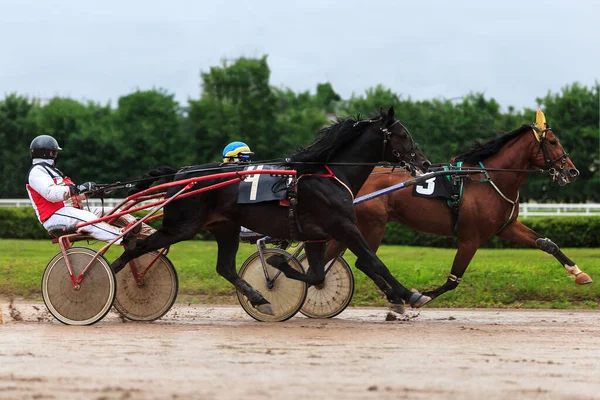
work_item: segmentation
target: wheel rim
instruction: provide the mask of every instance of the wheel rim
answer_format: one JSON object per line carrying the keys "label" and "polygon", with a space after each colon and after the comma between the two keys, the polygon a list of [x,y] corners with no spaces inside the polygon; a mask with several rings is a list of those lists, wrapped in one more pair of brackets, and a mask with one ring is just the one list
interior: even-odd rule
{"label": "wheel rim", "polygon": [[[307,291],[307,286],[305,282],[300,281],[287,278],[283,273],[279,274],[272,288],[268,288],[261,261],[258,253],[253,253],[244,263],[240,269],[239,275],[243,279],[250,285],[261,293],[266,300],[270,302],[275,315],[264,314],[253,307],[243,294],[239,290],[237,293],[238,299],[241,305],[248,314],[259,321],[270,322],[277,322],[286,320],[294,316],[299,310],[304,302]],[[289,257],[291,254],[279,249],[265,249],[263,252],[265,259],[276,254],[282,254]],[[303,272],[302,266],[294,259],[290,259],[288,263],[296,270]],[[277,274],[278,270],[267,264],[268,277],[272,278]]]}
{"label": "wheel rim", "polygon": [[[326,274],[324,283],[320,287],[310,286],[308,289],[306,299],[300,311],[304,315],[311,318],[330,318],[335,316],[342,312],[348,305],[352,298],[354,290],[354,278],[350,267],[343,258],[338,257]],[[305,270],[308,270],[308,262],[306,255],[302,255],[299,260]],[[331,262],[327,262],[326,267],[327,268]]]}
{"label": "wheel rim", "polygon": [[[63,255],[59,253],[50,261],[44,273],[42,284],[42,292],[45,303],[51,313],[61,322],[71,325],[87,325],[95,323],[104,317],[112,305],[115,294],[115,284],[114,275],[105,257],[99,256],[86,273],[77,290],[73,288]],[[74,275],[78,277],[96,253],[94,250],[81,247],[71,247],[67,252]]]}
{"label": "wheel rim", "polygon": [[[132,272],[128,267],[124,269],[116,276],[118,289],[116,295],[114,305],[117,310],[127,318],[136,321],[152,321],[161,317],[169,311],[176,299],[178,288],[178,280],[175,268],[165,255],[161,255],[152,265],[143,277],[141,287],[137,282]],[[137,258],[139,273],[156,258],[159,252],[150,252]]]}

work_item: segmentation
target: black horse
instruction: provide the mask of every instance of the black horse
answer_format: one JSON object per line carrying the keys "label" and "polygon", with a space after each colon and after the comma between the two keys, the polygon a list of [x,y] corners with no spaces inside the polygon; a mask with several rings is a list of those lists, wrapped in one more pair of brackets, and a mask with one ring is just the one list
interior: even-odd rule
{"label": "black horse", "polygon": [[[235,262],[239,244],[238,238],[241,226],[281,239],[296,239],[306,242],[306,252],[310,267],[310,274],[303,274],[290,267],[284,257],[273,256],[267,261],[290,278],[316,285],[324,281],[324,274],[326,240],[334,238],[343,243],[357,256],[356,266],[374,281],[392,304],[403,305],[405,300],[415,307],[429,300],[426,296],[410,291],[398,282],[370,248],[357,228],[353,200],[377,162],[383,161],[407,163],[425,172],[430,164],[407,130],[394,116],[393,106],[386,112],[381,108],[379,117],[372,119],[345,119],[321,130],[317,139],[312,144],[292,155],[288,162],[298,173],[296,218],[290,218],[288,209],[275,202],[252,204],[237,204],[238,183],[173,201],[165,206],[162,227],[154,234],[137,242],[135,248],[126,250],[112,265],[117,273],[131,260],[143,254],[193,237],[201,230],[212,232],[218,244],[217,271],[246,296],[253,307],[265,314],[274,314],[268,301],[237,274]],[[205,164],[181,170],[175,175],[175,181],[216,173],[205,169],[219,167],[219,164]],[[151,178],[136,185],[135,192],[147,188],[158,178]],[[165,196],[170,197],[184,187],[180,185],[169,188]],[[216,179],[199,183],[194,189],[214,184],[221,180]],[[328,164],[335,177],[325,178],[325,165]],[[156,169],[145,176],[157,176]],[[316,173],[322,176],[309,176]]]}

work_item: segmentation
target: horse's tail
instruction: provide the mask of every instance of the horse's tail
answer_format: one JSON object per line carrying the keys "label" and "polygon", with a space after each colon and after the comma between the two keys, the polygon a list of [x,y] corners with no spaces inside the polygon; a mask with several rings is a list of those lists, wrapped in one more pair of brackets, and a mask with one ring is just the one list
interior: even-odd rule
{"label": "horse's tail", "polygon": [[155,182],[163,178],[165,182],[171,182],[174,178],[175,174],[180,170],[169,166],[162,166],[152,170],[143,175],[140,179],[128,192],[128,197],[143,190],[147,189]]}

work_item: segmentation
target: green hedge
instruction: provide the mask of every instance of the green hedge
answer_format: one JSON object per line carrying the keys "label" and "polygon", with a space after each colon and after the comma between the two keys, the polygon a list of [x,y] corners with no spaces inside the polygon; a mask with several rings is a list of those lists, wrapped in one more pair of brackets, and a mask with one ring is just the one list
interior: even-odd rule
{"label": "green hedge", "polygon": [[[550,238],[561,247],[600,247],[600,217],[533,217],[520,220],[526,225],[543,236]],[[23,239],[49,239],[50,237],[38,221],[32,208],[24,207],[0,207],[0,238]],[[388,223],[384,239],[384,244],[397,244],[417,246],[440,247],[452,248],[457,246],[457,238],[449,237],[442,237],[416,232],[402,225],[395,223]],[[515,248],[520,246],[511,242],[503,241],[494,238],[481,247],[498,248]],[[210,234],[197,235],[197,239],[211,239]],[[160,219],[151,223],[156,227],[160,226]]]}
{"label": "green hedge", "polygon": [[50,236],[38,221],[33,208],[27,207],[0,207],[0,238],[13,239],[50,239]]}
{"label": "green hedge", "polygon": [[[49,239],[51,238],[47,232],[38,221],[33,208],[27,207],[0,207],[0,238],[9,239]],[[195,239],[204,240],[210,240],[213,238],[211,234],[202,232]],[[150,221],[150,225],[156,228],[160,227],[162,221],[158,220]],[[139,217],[144,214],[139,212],[134,214]]]}
{"label": "green hedge", "polygon": [[[549,238],[561,247],[600,247],[600,217],[531,217],[519,220],[528,227],[541,235]],[[434,247],[456,248],[458,241],[453,237],[442,237],[414,231],[407,227],[396,223],[388,223],[383,243],[388,244],[397,244]],[[494,238],[481,246],[488,248],[514,248],[525,247],[512,242],[499,240],[498,238]]]}

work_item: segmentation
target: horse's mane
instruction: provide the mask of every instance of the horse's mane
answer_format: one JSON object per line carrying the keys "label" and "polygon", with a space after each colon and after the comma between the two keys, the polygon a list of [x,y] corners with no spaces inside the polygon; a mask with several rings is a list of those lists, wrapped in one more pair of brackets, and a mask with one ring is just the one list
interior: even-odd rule
{"label": "horse's mane", "polygon": [[299,148],[291,157],[291,161],[304,161],[325,162],[329,161],[331,157],[356,137],[366,130],[370,123],[378,119],[361,119],[359,114],[356,119],[350,117],[345,119],[337,118],[336,122],[323,128],[318,132],[317,137],[309,146]]}
{"label": "horse's mane", "polygon": [[522,125],[521,127],[511,132],[505,133],[500,133],[500,136],[488,140],[484,142],[479,140],[474,141],[471,150],[454,157],[451,161],[462,161],[468,163],[477,163],[485,160],[498,152],[511,140],[532,129],[530,125]]}

